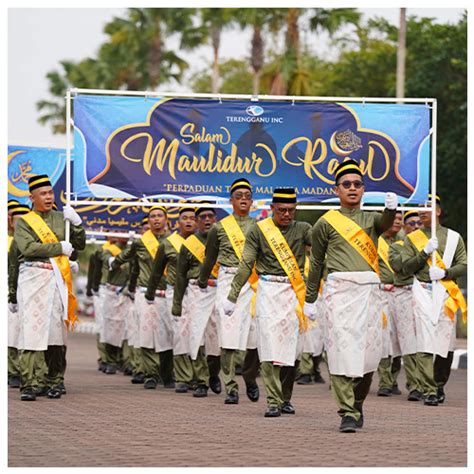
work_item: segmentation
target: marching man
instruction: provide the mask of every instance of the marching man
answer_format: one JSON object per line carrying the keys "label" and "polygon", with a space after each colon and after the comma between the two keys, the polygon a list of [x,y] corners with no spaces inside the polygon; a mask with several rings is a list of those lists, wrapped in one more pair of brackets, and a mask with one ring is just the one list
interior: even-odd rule
{"label": "marching man", "polygon": [[[60,385],[63,383],[66,366],[66,328],[75,322],[76,301],[72,291],[71,267],[68,259],[72,254],[74,249],[81,250],[85,248],[86,238],[81,219],[75,210],[69,206],[65,206],[62,212],[52,210],[54,199],[54,191],[47,175],[39,175],[30,178],[28,183],[33,210],[19,220],[15,230],[15,240],[24,259],[20,266],[18,282],[18,302],[22,326],[21,331],[22,337],[20,361],[21,381],[21,400],[31,401],[36,399],[33,383],[35,378],[35,367],[39,366],[43,350],[48,370],[49,389],[47,394],[49,398],[60,398],[62,393]],[[65,241],[65,219],[71,222],[70,242]]]}
{"label": "marching man", "polygon": [[386,193],[384,210],[382,214],[374,212],[363,212],[360,208],[364,187],[361,170],[355,160],[346,160],[335,169],[335,190],[340,200],[341,210],[332,210],[323,215],[313,227],[310,269],[307,285],[305,312],[310,318],[314,317],[323,268],[326,263],[327,276],[322,295],[325,308],[324,315],[325,341],[332,391],[339,409],[337,413],[341,416],[340,432],[354,432],[363,426],[363,403],[369,391],[373,373],[377,368],[382,355],[382,320],[379,287],[380,283],[377,250],[378,237],[393,224],[398,200],[394,193]]}
{"label": "marching man", "polygon": [[[294,221],[297,202],[295,189],[291,188],[278,188],[274,190],[271,207],[273,216],[254,224],[247,234],[242,259],[232,282],[228,298],[223,305],[224,313],[230,318],[237,308],[239,295],[251,276],[255,265],[259,277],[257,289],[256,310],[257,344],[267,401],[267,407],[264,417],[277,417],[282,414],[295,414],[295,409],[290,401],[295,377],[298,342],[302,331],[306,330],[308,322],[300,309],[304,303],[305,284],[303,278],[305,258],[305,245],[311,245],[311,227],[309,223]],[[298,306],[300,310],[297,315]]]}

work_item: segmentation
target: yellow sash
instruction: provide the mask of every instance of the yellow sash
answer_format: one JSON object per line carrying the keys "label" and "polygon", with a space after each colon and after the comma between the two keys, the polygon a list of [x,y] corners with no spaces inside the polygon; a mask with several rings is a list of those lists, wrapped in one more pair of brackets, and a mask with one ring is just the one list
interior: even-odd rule
{"label": "yellow sash", "polygon": [[[66,323],[68,327],[73,326],[77,319],[75,312],[77,305],[76,299],[72,289],[72,279],[70,266],[68,257],[64,255],[53,257],[53,258],[57,265],[66,284],[68,294],[67,317]],[[27,214],[21,216],[38,236],[43,244],[58,243],[59,241],[57,237],[42,218],[37,214],[32,211]]]}
{"label": "yellow sash", "polygon": [[13,236],[8,235],[8,253],[9,251],[13,240]]}
{"label": "yellow sash", "polygon": [[[220,221],[227,236],[239,261],[242,260],[244,246],[245,244],[245,237],[233,214],[231,214]],[[256,313],[256,295],[258,280],[255,265],[249,278],[249,283],[254,293],[251,302],[251,314],[253,318]]]}
{"label": "yellow sash", "polygon": [[336,210],[330,210],[322,216],[365,260],[378,275],[379,273],[379,269],[377,249],[375,244],[366,232],[356,223],[351,219],[345,216],[340,212]]}
{"label": "yellow sash", "polygon": [[[201,264],[204,262],[205,256],[205,246],[195,235],[191,235],[185,240],[184,240],[183,244],[193,255]],[[214,278],[218,277],[219,264],[217,263],[214,267],[211,273]]]}
{"label": "yellow sash", "polygon": [[297,297],[299,304],[296,311],[299,321],[300,330],[306,331],[308,327],[308,319],[304,314],[302,309],[305,301],[306,286],[302,275],[295,257],[283,235],[274,223],[272,218],[270,217],[256,223],[258,224],[266,240],[288,277]]}
{"label": "yellow sash", "polygon": [[115,257],[121,253],[122,251],[122,249],[116,245],[109,242],[106,242],[102,247],[103,250],[107,250],[108,251]]}
{"label": "yellow sash", "polygon": [[151,256],[154,261],[159,246],[159,242],[158,240],[152,232],[151,230],[147,230],[141,237],[141,239],[145,247]]}
{"label": "yellow sash", "polygon": [[172,233],[167,239],[172,245],[173,247],[176,251],[178,254],[180,251],[180,249],[185,239],[179,234],[176,232]]}
{"label": "yellow sash", "polygon": [[380,236],[378,240],[378,254],[379,256],[391,272],[394,273],[394,271],[389,263],[389,246],[385,239],[381,236]]}
{"label": "yellow sash", "polygon": [[[457,284],[452,280],[439,280],[448,292],[449,296],[445,304],[445,312],[453,322],[454,320],[457,309],[460,309],[462,313],[462,319],[465,324],[467,320],[467,304],[461,291]],[[415,246],[418,251],[421,252],[427,243],[429,238],[419,229],[418,230],[410,233],[408,237]],[[443,269],[447,269],[438,251],[435,251],[436,266]],[[430,256],[427,262],[429,266],[432,266],[432,260]]]}

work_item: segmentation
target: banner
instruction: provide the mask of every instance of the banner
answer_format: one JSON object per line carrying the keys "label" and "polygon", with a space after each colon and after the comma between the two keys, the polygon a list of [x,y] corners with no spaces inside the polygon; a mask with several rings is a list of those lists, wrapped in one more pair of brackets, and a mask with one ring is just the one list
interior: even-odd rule
{"label": "banner", "polygon": [[[53,186],[56,204],[60,211],[66,201],[65,195],[66,183],[66,149],[35,147],[8,146],[8,199],[14,199],[25,205],[32,206],[29,199],[28,178],[40,174],[47,174]],[[138,233],[141,227],[141,222],[147,211],[141,206],[122,206],[103,204],[92,204],[88,205],[74,206],[82,219],[85,230],[127,232],[134,231]],[[178,216],[179,207],[169,207],[168,214],[171,229],[175,227]],[[218,208],[217,213],[219,218],[225,217],[228,213]],[[106,199],[111,202],[119,200],[117,199]],[[92,197],[83,199],[94,199]]]}
{"label": "banner", "polygon": [[364,203],[383,203],[383,196],[386,191],[396,192],[401,203],[419,204],[427,201],[429,184],[430,142],[430,110],[427,105],[397,104],[248,101],[238,100],[157,99],[145,97],[99,96],[79,95],[74,98],[74,136],[76,169],[72,189],[80,196],[127,198],[151,197],[169,199],[181,199],[200,197],[228,198],[230,184],[238,177],[245,176],[253,185],[255,199],[269,202],[274,187],[289,186],[296,187],[299,202],[336,202],[333,173],[341,161],[351,158],[359,162],[364,174],[365,190]]}

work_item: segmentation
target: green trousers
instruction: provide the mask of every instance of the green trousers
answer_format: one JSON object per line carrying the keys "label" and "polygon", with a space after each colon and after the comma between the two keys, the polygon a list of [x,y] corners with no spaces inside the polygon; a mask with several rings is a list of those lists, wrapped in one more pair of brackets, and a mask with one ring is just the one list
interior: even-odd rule
{"label": "green trousers", "polygon": [[106,343],[104,343],[105,354],[104,357],[103,362],[107,364],[115,367],[118,368],[120,367],[121,353],[121,347],[119,347]]}
{"label": "green trousers", "polygon": [[148,380],[153,379],[157,382],[160,380],[160,355],[153,349],[141,347],[141,351],[143,367],[143,371],[145,378],[145,384]]}
{"label": "green trousers", "polygon": [[260,362],[258,353],[258,349],[247,349],[246,352],[242,372],[242,376],[247,387],[256,387],[257,383],[256,379],[258,375],[260,367]]}
{"label": "green trousers", "polygon": [[173,357],[175,376],[177,383],[184,383],[188,384],[192,381],[193,375],[193,367],[189,355],[185,354],[180,354],[182,355],[177,355]]}
{"label": "green trousers", "polygon": [[13,377],[20,377],[19,356],[19,350],[13,347],[8,347],[8,378]]}
{"label": "green trousers", "polygon": [[226,393],[228,394],[239,389],[236,379],[235,369],[237,357],[237,351],[233,349],[227,349],[221,348],[221,365]]}
{"label": "green trousers", "polygon": [[420,385],[421,391],[425,396],[433,395],[437,395],[437,385],[434,378],[434,365],[433,354],[428,353],[418,352],[416,355],[416,365],[419,376]]}
{"label": "green trousers", "polygon": [[443,388],[446,384],[448,380],[450,375],[452,362],[453,360],[454,352],[448,352],[446,359],[438,355],[435,356],[434,365],[434,379],[436,384],[438,388]]}
{"label": "green trousers", "polygon": [[122,344],[122,352],[121,350],[122,356],[122,364],[124,368],[129,367],[133,367],[132,361],[133,355],[133,348],[129,345],[127,340],[124,340]]}
{"label": "green trousers", "polygon": [[403,356],[403,364],[406,376],[406,387],[409,392],[416,390],[422,393],[418,372],[416,364],[416,354],[412,354]]}
{"label": "green trousers", "polygon": [[352,416],[357,422],[360,418],[363,404],[369,392],[371,383],[372,382],[373,372],[365,374],[363,377],[353,378],[340,375],[330,375],[331,383],[331,390],[338,406],[338,413],[341,417],[348,416]]}
{"label": "green trousers", "polygon": [[379,389],[392,389],[394,383],[393,380],[391,368],[391,357],[381,358],[377,371],[379,378]]}
{"label": "green trousers", "polygon": [[401,370],[401,362],[402,358],[401,356],[397,356],[395,357],[391,357],[391,374],[394,387],[395,386],[398,386],[397,381],[399,374]]}
{"label": "green trousers", "polygon": [[[48,346],[47,351],[39,351],[23,350],[20,354],[20,362],[21,384],[20,390],[23,392],[27,389],[37,389],[44,385],[48,387],[55,387],[64,382],[64,376],[66,368],[66,346]],[[44,375],[44,366],[45,362],[47,367],[47,373]]]}
{"label": "green trousers", "polygon": [[271,362],[261,362],[261,371],[266,394],[267,405],[280,408],[284,402],[289,402],[291,399],[296,372],[296,366],[283,366],[275,365]]}
{"label": "green trousers", "polygon": [[164,351],[159,353],[160,359],[160,373],[161,379],[164,384],[173,382],[174,377],[173,370],[173,353],[172,349]]}
{"label": "green trousers", "polygon": [[99,355],[98,363],[106,363],[107,356],[106,354],[105,343],[101,343],[100,340],[100,336],[101,335],[97,334],[96,339],[97,344],[97,348]]}
{"label": "green trousers", "polygon": [[209,370],[209,376],[212,377],[218,377],[221,370],[221,356],[207,355],[206,358]]}
{"label": "green trousers", "polygon": [[204,386],[208,389],[209,383],[209,369],[207,361],[205,354],[205,346],[200,346],[197,356],[196,360],[191,360],[193,371],[193,378],[198,386]]}
{"label": "green trousers", "polygon": [[132,359],[133,373],[135,374],[144,373],[142,352],[140,347],[132,347]]}

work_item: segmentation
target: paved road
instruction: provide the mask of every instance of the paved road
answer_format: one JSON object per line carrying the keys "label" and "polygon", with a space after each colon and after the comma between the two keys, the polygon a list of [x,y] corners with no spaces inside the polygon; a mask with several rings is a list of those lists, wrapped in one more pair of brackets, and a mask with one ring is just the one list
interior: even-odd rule
{"label": "paved road", "polygon": [[[73,334],[69,339],[66,384],[69,393],[59,400],[39,399],[35,402],[20,402],[18,391],[8,389],[9,440],[8,463],[9,467],[88,466],[291,466],[467,466],[467,370],[453,370],[447,389],[447,401],[443,406],[429,407],[406,401],[406,394],[385,398],[376,397],[376,379],[364,409],[366,421],[363,431],[353,434],[338,433],[339,419],[327,385],[295,386],[293,401],[297,413],[270,420],[263,417],[265,406],[263,396],[257,404],[246,399],[243,381],[240,389],[241,401],[238,406],[223,405],[224,395],[211,394],[206,399],[196,399],[189,394],[178,394],[169,389],[146,390],[130,383],[130,379],[122,374],[106,375],[96,370],[95,336],[88,334]],[[400,386],[405,382],[401,375]]]}

